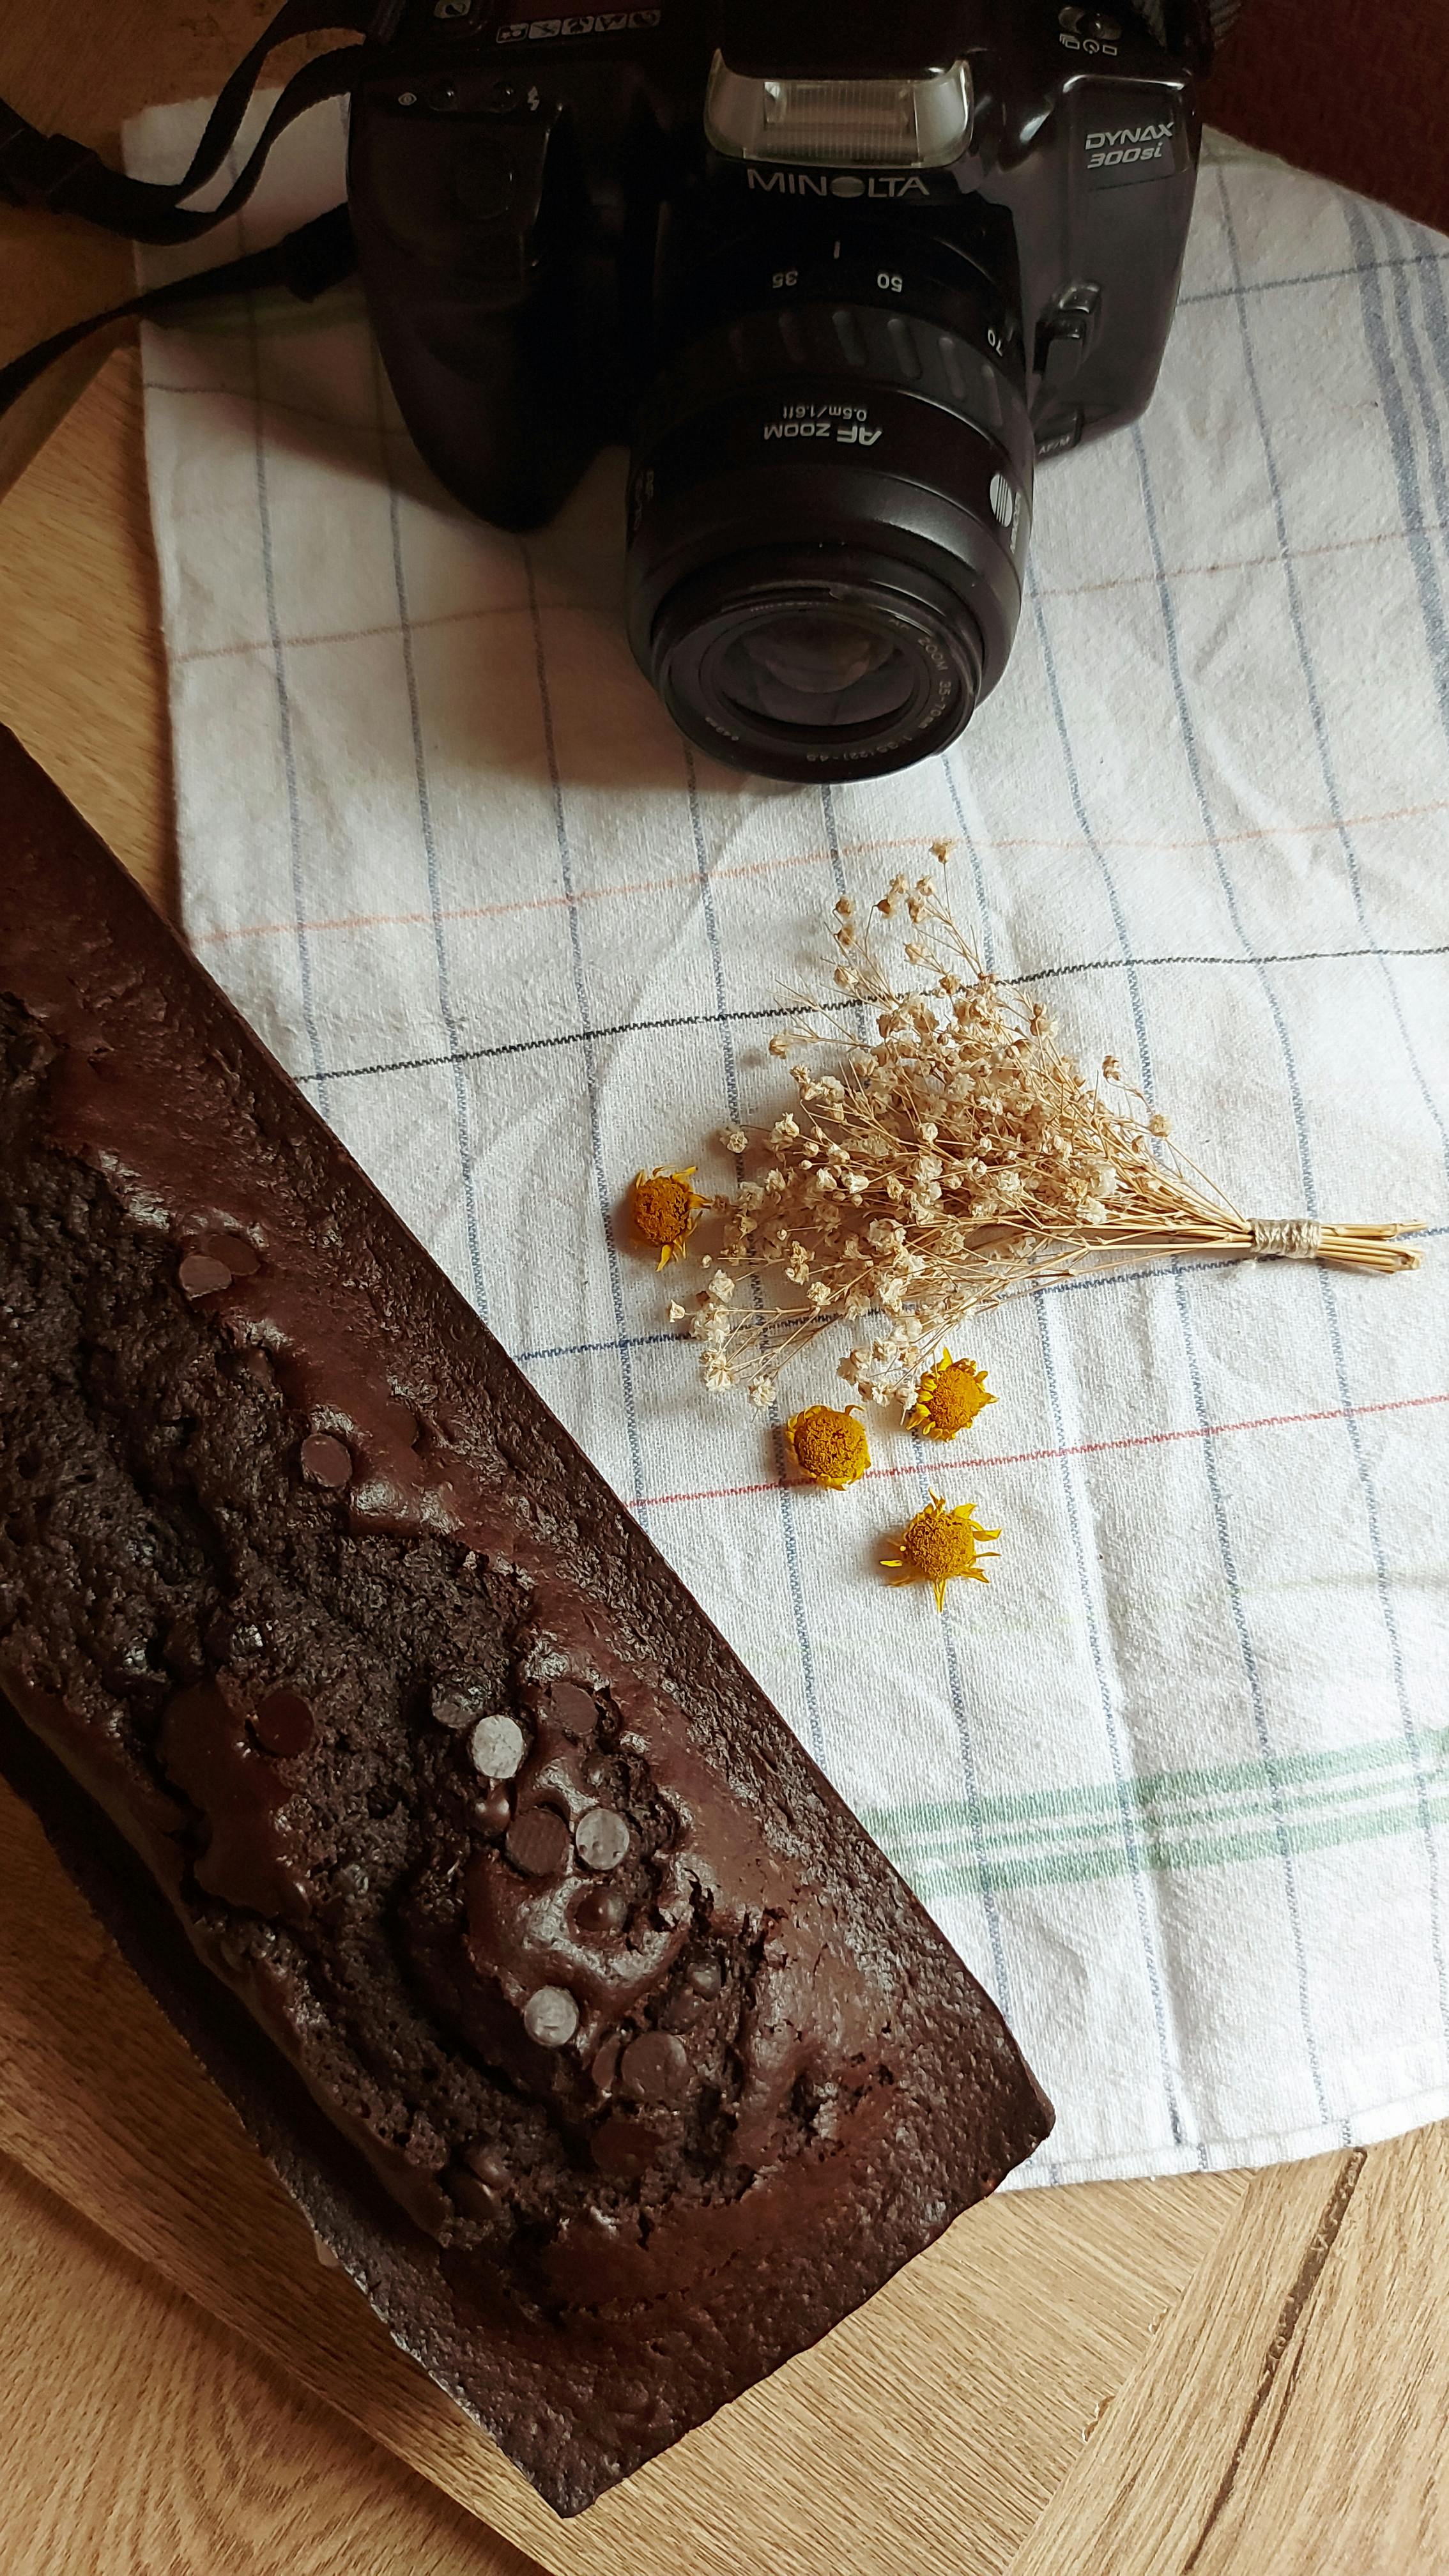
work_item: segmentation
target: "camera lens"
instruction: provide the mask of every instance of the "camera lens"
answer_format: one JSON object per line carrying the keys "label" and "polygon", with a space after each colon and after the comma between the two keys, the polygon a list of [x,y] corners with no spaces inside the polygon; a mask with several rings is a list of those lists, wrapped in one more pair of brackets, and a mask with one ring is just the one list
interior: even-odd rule
{"label": "camera lens", "polygon": [[721,660],[720,685],[742,713],[786,725],[853,727],[898,716],[910,695],[911,667],[902,643],[856,614],[830,606],[800,606],[768,615],[728,642]]}
{"label": "camera lens", "polygon": [[682,732],[736,766],[789,779],[872,775],[920,757],[959,733],[980,692],[982,644],[974,619],[945,587],[879,554],[782,544],[727,557],[673,587],[651,628],[652,677]]}
{"label": "camera lens", "polygon": [[[960,261],[946,292],[928,275],[913,296],[903,270],[801,257],[781,272],[789,287],[762,309],[748,309],[753,281],[747,260],[734,282],[736,313],[716,282],[710,325],[677,350],[642,407],[630,485],[630,633],[636,655],[683,733],[735,767],[791,780],[864,778],[901,768],[949,745],[1005,668],[1019,615],[1034,454],[1020,371],[1009,362],[1010,325],[989,275]],[[843,300],[851,288],[874,290],[877,301]]]}

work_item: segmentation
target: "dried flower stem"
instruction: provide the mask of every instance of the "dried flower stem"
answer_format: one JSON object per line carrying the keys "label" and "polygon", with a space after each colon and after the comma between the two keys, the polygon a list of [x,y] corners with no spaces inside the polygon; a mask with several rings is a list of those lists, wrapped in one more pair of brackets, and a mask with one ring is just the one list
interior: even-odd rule
{"label": "dried flower stem", "polygon": [[[907,991],[886,971],[848,897],[836,904],[837,989],[873,1016],[875,1037],[852,1046],[808,999],[769,1050],[790,1064],[798,1099],[769,1129],[723,1139],[734,1153],[747,1143],[755,1166],[734,1192],[713,1202],[724,1223],[716,1272],[690,1319],[708,1385],[770,1387],[778,1367],[836,1321],[884,1314],[888,1331],[841,1362],[840,1375],[877,1403],[908,1395],[924,1365],[968,1316],[1050,1280],[1173,1256],[1312,1259],[1343,1269],[1388,1273],[1418,1264],[1401,1225],[1322,1226],[1302,1220],[1248,1220],[1168,1142],[1169,1126],[1107,1057],[1095,1085],[1056,1046],[1046,1010],[1004,994],[962,937],[936,880],[897,878],[875,909],[889,920],[904,911],[913,930],[904,957],[924,981]],[[755,1298],[733,1302],[737,1283],[760,1282]]]}

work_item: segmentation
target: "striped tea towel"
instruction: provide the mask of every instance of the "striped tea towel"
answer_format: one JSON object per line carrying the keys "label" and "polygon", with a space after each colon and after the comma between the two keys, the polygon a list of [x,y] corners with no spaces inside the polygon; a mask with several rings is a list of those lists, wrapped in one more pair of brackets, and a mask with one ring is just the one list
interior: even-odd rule
{"label": "striped tea towel", "polygon": [[[604,456],[553,526],[524,542],[468,519],[429,479],[400,426],[354,286],[307,309],[268,300],[145,337],[147,443],[170,667],[186,927],[204,959],[594,1456],[1007,2011],[1061,2116],[1028,2181],[1163,2172],[1273,2159],[1379,2137],[1449,2112],[1449,1378],[1444,1236],[1449,1212],[1449,245],[1389,213],[1217,141],[1209,145],[1180,313],[1159,394],[1143,424],[1042,472],[1029,599],[1009,676],[953,752],[879,784],[772,790],[693,760],[631,663],[621,626],[621,459]],[[722,1123],[774,1115],[792,1096],[765,1048],[781,992],[809,974],[838,894],[868,899],[945,834],[961,921],[1004,982],[1046,999],[1086,1065],[1113,1050],[1189,1151],[1250,1212],[1427,1221],[1424,1270],[1382,1283],[1294,1265],[1177,1267],[1054,1288],[982,1320],[967,1342],[1000,1399],[964,1440],[929,1452],[874,1418],[874,1473],[841,1496],[784,1484],[771,1427],[741,1401],[708,1398],[618,1207],[637,1167],[696,1161],[723,1186]],[[935,1488],[1003,1530],[990,1588],[956,1586],[946,1617],[875,1571],[885,1541]],[[190,254],[196,265],[269,239],[341,194],[342,120],[329,106],[291,132],[244,220]],[[132,169],[174,175],[198,117],[167,109],[131,129]],[[842,1336],[781,1389],[790,1407],[831,1396]]]}

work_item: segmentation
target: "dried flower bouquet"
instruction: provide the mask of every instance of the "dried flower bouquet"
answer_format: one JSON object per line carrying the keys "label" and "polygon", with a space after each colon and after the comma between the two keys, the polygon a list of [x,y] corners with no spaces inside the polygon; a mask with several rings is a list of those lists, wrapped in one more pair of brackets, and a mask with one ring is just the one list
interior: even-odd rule
{"label": "dried flower bouquet", "polygon": [[700,1345],[704,1382],[716,1390],[744,1384],[761,1407],[773,1400],[776,1370],[835,1320],[884,1317],[888,1329],[849,1352],[838,1372],[863,1398],[912,1404],[925,1367],[966,1318],[1032,1286],[1084,1270],[1184,1255],[1305,1258],[1359,1271],[1393,1272],[1417,1265],[1403,1225],[1340,1226],[1245,1217],[1169,1143],[1169,1121],[1124,1082],[1112,1056],[1092,1084],[1056,1045],[1048,1012],[1002,991],[960,934],[938,880],[897,878],[875,908],[887,920],[906,915],[905,961],[920,980],[908,990],[886,969],[848,897],[836,904],[837,989],[872,1015],[874,1039],[853,1044],[808,1000],[769,1048],[790,1062],[797,1103],[765,1131],[725,1130],[720,1142],[755,1163],[733,1193],[711,1202],[724,1221],[713,1278],[692,1304],[670,1307]]}

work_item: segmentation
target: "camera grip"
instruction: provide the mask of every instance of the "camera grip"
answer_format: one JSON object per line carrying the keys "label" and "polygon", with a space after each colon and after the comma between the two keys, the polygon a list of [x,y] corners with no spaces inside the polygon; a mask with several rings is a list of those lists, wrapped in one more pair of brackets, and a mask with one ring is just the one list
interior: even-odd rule
{"label": "camera grip", "polygon": [[359,266],[383,362],[406,424],[425,460],[453,495],[494,524],[522,530],[549,519],[604,438],[618,432],[617,360],[608,326],[613,271],[593,247],[589,203],[567,119],[558,105],[498,82],[481,94],[484,114],[458,113],[459,84],[435,82],[415,90],[395,80],[357,97],[349,148],[349,193]]}
{"label": "camera grip", "polygon": [[1152,83],[1096,70],[1073,74],[1063,83],[1057,133],[1057,188],[1024,193],[1016,211],[1034,375],[1031,415],[1041,458],[1140,418],[1153,394],[1173,315],[1194,200],[1201,127],[1191,75],[1167,68]]}

